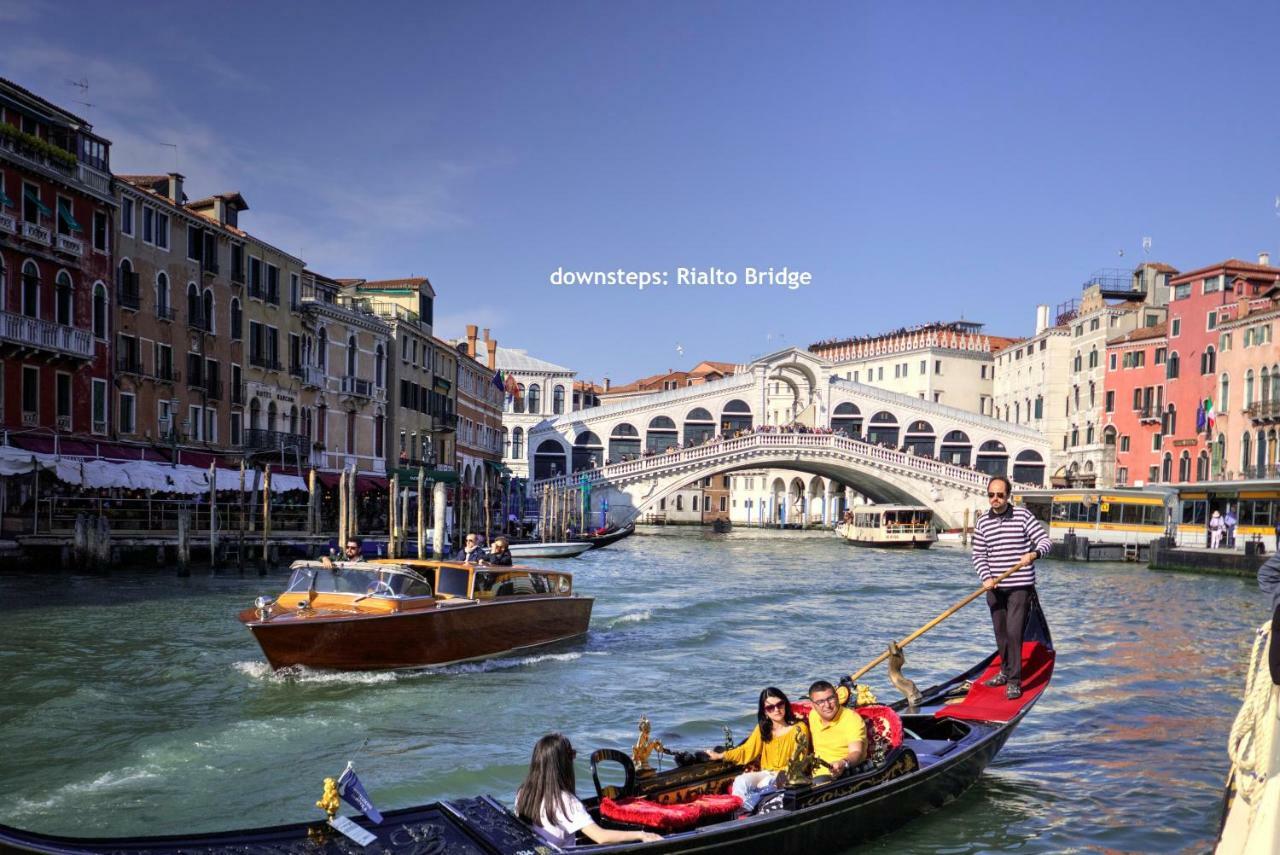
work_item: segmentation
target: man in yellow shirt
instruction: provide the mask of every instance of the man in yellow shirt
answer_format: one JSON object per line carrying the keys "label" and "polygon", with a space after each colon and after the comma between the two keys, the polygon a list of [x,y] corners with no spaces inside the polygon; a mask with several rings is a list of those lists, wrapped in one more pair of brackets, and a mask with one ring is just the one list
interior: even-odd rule
{"label": "man in yellow shirt", "polygon": [[840,704],[835,688],[829,682],[820,680],[812,684],[808,694],[813,707],[808,717],[813,750],[816,757],[828,764],[834,777],[839,777],[864,760],[866,745],[866,729],[861,716],[855,711]]}

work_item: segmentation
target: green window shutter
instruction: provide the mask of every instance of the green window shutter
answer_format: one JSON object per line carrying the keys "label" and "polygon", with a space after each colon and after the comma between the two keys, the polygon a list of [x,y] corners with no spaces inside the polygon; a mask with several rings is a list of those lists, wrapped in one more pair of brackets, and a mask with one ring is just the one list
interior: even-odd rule
{"label": "green window shutter", "polygon": [[81,232],[84,230],[73,217],[69,208],[62,200],[58,200],[58,211],[60,219],[65,223],[68,228],[75,232]]}

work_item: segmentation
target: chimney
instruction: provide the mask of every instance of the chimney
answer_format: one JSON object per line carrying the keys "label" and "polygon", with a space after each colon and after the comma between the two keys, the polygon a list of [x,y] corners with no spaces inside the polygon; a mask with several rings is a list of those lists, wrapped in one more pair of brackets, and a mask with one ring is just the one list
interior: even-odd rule
{"label": "chimney", "polygon": [[497,343],[496,339],[489,339],[488,330],[485,330],[485,340],[487,352],[487,365],[489,370],[496,370],[496,353]]}
{"label": "chimney", "polygon": [[611,380],[606,376],[603,380],[603,392],[609,392],[611,385]]}
{"label": "chimney", "polygon": [[228,208],[226,200],[221,196],[214,197],[214,212],[215,218],[220,224],[227,225],[227,214]]}
{"label": "chimney", "polygon": [[1270,266],[1270,254],[1266,250],[1258,253],[1258,264],[1262,266]]}
{"label": "chimney", "polygon": [[1050,307],[1046,304],[1038,304],[1036,310],[1036,325],[1035,334],[1038,335],[1043,332],[1049,327]]}
{"label": "chimney", "polygon": [[477,336],[478,330],[477,326],[473,324],[466,325],[467,353],[475,359],[477,351]]}
{"label": "chimney", "polygon": [[168,189],[167,194],[170,200],[179,205],[184,204],[183,184],[184,176],[175,172],[168,173]]}

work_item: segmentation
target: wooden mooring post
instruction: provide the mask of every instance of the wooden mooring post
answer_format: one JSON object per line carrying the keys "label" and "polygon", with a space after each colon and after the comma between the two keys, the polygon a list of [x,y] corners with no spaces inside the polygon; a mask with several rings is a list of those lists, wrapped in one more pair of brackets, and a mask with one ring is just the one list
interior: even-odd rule
{"label": "wooden mooring post", "polygon": [[433,493],[434,516],[433,525],[433,552],[435,558],[440,559],[446,558],[445,547],[446,487],[443,481],[437,481],[434,486]]}
{"label": "wooden mooring post", "polygon": [[211,573],[215,570],[218,562],[218,533],[217,510],[217,472],[216,463],[211,462],[209,472],[210,487],[209,492],[209,568]]}
{"label": "wooden mooring post", "polygon": [[245,567],[245,549],[246,507],[245,478],[246,472],[244,459],[240,463],[238,503],[239,519],[237,527],[238,534],[237,557],[238,572],[243,575]]}
{"label": "wooden mooring post", "polygon": [[190,511],[184,508],[178,512],[177,527],[177,553],[178,575],[183,578],[190,575],[189,563],[190,559],[189,543],[191,518]]}
{"label": "wooden mooring post", "polygon": [[270,514],[271,492],[271,464],[267,464],[264,469],[263,486],[261,558],[259,575],[266,575],[269,557],[269,542],[271,521]]}
{"label": "wooden mooring post", "polygon": [[418,502],[417,507],[417,559],[426,559],[426,512],[427,502],[424,490],[425,482],[423,467],[419,465],[417,481]]}
{"label": "wooden mooring post", "polygon": [[398,529],[397,516],[399,506],[397,493],[398,487],[398,475],[394,473],[390,476],[388,483],[389,493],[387,558],[398,558],[398,539],[399,533]]}

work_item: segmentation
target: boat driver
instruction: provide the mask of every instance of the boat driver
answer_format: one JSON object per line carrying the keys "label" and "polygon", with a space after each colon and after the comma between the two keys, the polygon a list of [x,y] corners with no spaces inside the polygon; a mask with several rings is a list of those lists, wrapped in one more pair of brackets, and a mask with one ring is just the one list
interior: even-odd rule
{"label": "boat driver", "polygon": [[[362,557],[362,545],[360,539],[353,537],[349,537],[346,541],[342,555],[339,561],[344,562],[353,562],[360,561]],[[334,562],[330,555],[326,555],[321,558],[321,562],[327,569],[332,570]]]}
{"label": "boat driver", "polygon": [[813,706],[808,717],[808,721],[814,755],[828,768],[832,777],[838,778],[861,763],[866,755],[866,727],[860,714],[840,703],[837,692],[830,682],[819,680],[810,686],[809,699]]}

